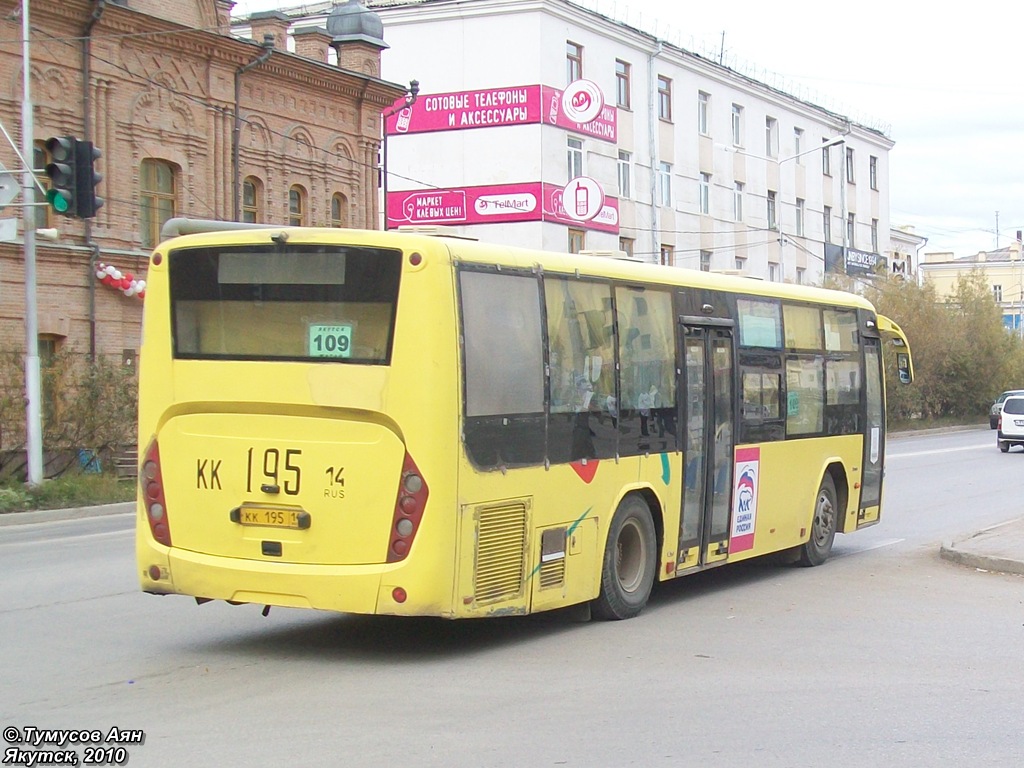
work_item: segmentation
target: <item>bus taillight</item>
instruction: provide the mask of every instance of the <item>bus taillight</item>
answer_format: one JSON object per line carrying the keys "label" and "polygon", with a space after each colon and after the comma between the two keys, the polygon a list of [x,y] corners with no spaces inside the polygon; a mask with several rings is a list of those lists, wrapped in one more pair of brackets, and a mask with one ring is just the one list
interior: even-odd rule
{"label": "bus taillight", "polygon": [[140,474],[140,490],[146,507],[147,517],[153,537],[158,542],[166,546],[171,547],[171,537],[168,522],[157,440],[153,439],[146,451]]}
{"label": "bus taillight", "polygon": [[427,485],[411,456],[406,452],[401,476],[390,535],[387,562],[395,562],[403,560],[407,555],[420,525],[428,494]]}

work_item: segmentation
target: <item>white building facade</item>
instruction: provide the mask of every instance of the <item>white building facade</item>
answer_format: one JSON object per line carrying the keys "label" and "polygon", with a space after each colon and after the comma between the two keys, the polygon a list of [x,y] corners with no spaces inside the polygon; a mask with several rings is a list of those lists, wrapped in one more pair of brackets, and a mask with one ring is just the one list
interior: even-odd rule
{"label": "white building facade", "polygon": [[[482,240],[562,251],[624,251],[636,259],[698,269],[739,272],[775,281],[818,283],[826,268],[857,275],[885,271],[891,249],[888,186],[890,139],[881,132],[787,94],[642,31],[565,0],[423,0],[419,2],[369,2],[383,22],[388,50],[383,51],[381,76],[396,82],[419,81],[418,98],[405,110],[399,102],[386,124],[386,227],[443,225]],[[292,29],[318,22],[309,5],[292,12]]]}

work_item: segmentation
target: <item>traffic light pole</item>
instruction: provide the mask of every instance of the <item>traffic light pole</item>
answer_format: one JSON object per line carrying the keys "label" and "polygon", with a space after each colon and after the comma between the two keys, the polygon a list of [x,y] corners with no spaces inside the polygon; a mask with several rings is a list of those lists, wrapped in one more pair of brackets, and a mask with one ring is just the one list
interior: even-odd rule
{"label": "traffic light pole", "polygon": [[31,97],[31,64],[29,42],[29,0],[22,0],[21,18],[22,22],[23,63],[22,142],[22,149],[25,165],[23,180],[23,226],[24,256],[26,353],[25,360],[27,485],[38,486],[43,482],[43,469],[40,366],[38,346],[35,208],[27,204],[35,199],[35,182],[33,170],[34,144],[33,107]]}

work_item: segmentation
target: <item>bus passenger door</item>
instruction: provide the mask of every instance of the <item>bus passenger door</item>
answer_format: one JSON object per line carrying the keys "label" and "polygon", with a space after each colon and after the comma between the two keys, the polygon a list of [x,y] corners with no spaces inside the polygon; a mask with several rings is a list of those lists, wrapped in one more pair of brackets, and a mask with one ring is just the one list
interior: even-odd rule
{"label": "bus passenger door", "polygon": [[885,445],[885,414],[883,404],[883,371],[881,357],[881,341],[876,338],[864,338],[865,367],[865,384],[867,411],[865,428],[861,495],[858,513],[858,527],[879,522]]}
{"label": "bus passenger door", "polygon": [[684,364],[679,424],[684,425],[683,438],[684,483],[680,525],[677,571],[727,559],[732,488],[734,432],[733,382],[734,378],[732,328],[682,323],[680,356]]}

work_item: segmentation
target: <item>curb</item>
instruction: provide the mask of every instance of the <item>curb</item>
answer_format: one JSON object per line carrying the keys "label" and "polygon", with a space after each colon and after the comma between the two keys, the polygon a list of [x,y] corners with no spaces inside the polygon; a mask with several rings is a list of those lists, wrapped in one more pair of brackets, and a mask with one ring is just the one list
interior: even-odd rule
{"label": "curb", "polygon": [[974,554],[957,549],[955,543],[947,543],[940,546],[940,556],[947,561],[985,571],[991,571],[1019,575],[1024,575],[1024,563],[1016,560],[995,556]]}
{"label": "curb", "polygon": [[16,525],[62,521],[110,515],[134,513],[136,506],[136,501],[129,501],[102,505],[85,507],[14,512],[0,514],[0,527]]}

